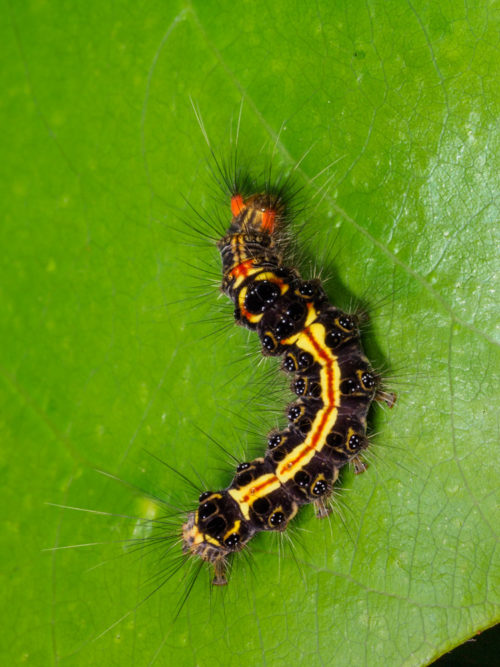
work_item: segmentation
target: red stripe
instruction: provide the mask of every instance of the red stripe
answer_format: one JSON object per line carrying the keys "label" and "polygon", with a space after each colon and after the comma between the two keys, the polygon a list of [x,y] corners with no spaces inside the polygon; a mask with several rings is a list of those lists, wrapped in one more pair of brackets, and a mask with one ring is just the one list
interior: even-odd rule
{"label": "red stripe", "polygon": [[246,495],[242,498],[242,502],[247,503],[251,496],[255,496],[258,492],[277,481],[279,481],[277,477],[273,475],[274,476],[265,482],[251,488],[250,493]]}
{"label": "red stripe", "polygon": [[313,346],[318,357],[324,361],[324,365],[327,376],[327,405],[335,406],[334,383],[333,371],[331,354],[323,347],[320,344],[315,338],[308,327],[304,331],[304,333],[308,338]]}
{"label": "red stripe", "polygon": [[243,262],[233,267],[229,273],[229,275],[237,278],[242,277],[247,277],[253,264],[253,260],[251,259]]}
{"label": "red stripe", "polygon": [[295,466],[310,452],[316,449],[319,440],[326,422],[327,422],[331,413],[335,408],[335,406],[329,406],[324,412],[322,419],[315,433],[312,437],[310,444],[302,448],[300,453],[293,461],[289,461],[286,465],[282,467],[280,474],[283,474]]}
{"label": "red stripe", "polygon": [[310,452],[316,449],[326,423],[327,423],[331,414],[336,407],[335,403],[334,380],[333,361],[329,353],[316,339],[310,330],[309,326],[303,332],[307,337],[313,346],[317,356],[324,362],[324,367],[327,377],[327,399],[322,418],[315,432],[312,436],[310,444],[302,448],[301,451],[293,461],[290,461],[282,467],[280,473],[283,474],[295,466]]}

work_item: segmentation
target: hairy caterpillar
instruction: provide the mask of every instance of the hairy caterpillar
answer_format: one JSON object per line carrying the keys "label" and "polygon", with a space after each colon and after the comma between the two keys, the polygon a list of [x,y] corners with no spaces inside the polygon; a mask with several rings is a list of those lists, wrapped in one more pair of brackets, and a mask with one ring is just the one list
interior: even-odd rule
{"label": "hairy caterpillar", "polygon": [[[366,417],[373,399],[382,400],[391,405],[395,398],[382,390],[379,377],[372,369],[361,348],[358,318],[332,306],[319,280],[302,280],[288,259],[290,220],[294,213],[292,188],[280,178],[270,187],[268,178],[263,186],[241,175],[235,164],[230,170],[219,169],[223,177],[228,212],[229,227],[217,244],[222,258],[222,289],[234,304],[236,322],[259,335],[264,355],[283,358],[282,367],[291,380],[291,388],[297,399],[287,408],[288,426],[269,433],[267,450],[263,456],[238,465],[235,478],[228,487],[215,493],[204,491],[197,504],[186,506],[184,497],[167,502],[138,488],[142,497],[149,497],[161,514],[147,510],[148,518],[138,519],[138,530],[127,543],[130,554],[143,547],[161,554],[153,591],[144,597],[134,610],[189,563],[180,581],[188,583],[177,606],[176,617],[180,614],[198,576],[208,562],[216,586],[227,584],[230,555],[243,549],[255,534],[263,530],[283,532],[302,504],[313,503],[318,517],[325,517],[329,511],[329,499],[342,466],[351,461],[359,472],[364,469],[359,455],[367,448]],[[161,460],[168,468],[186,481],[186,477]],[[201,488],[187,479],[197,495]],[[205,236],[205,230],[195,230]]]}
{"label": "hairy caterpillar", "polygon": [[285,230],[288,211],[285,190],[281,187],[252,195],[234,183],[230,188],[232,218],[226,234],[216,243],[221,256],[223,277],[222,290],[235,303],[234,318],[238,324],[257,331],[264,355],[283,356],[282,369],[292,376],[291,388],[298,398],[287,409],[288,424],[285,429],[270,432],[264,456],[239,464],[234,479],[227,488],[216,492],[206,491],[200,495],[198,508],[189,514],[182,528],[183,552],[209,562],[214,568],[213,585],[225,585],[229,555],[243,548],[255,534],[261,531],[283,531],[302,505],[313,502],[317,517],[326,517],[329,511],[328,501],[341,467],[352,461],[359,472],[365,469],[359,455],[367,446],[367,415],[372,401],[382,401],[392,406],[396,397],[382,390],[380,377],[374,372],[361,347],[358,318],[342,311],[331,304],[319,280],[303,281],[298,272],[284,264]]}

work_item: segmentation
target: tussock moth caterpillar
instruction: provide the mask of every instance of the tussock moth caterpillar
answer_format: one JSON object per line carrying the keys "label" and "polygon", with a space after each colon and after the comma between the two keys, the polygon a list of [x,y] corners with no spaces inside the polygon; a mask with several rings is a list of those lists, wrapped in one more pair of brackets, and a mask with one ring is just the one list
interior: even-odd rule
{"label": "tussock moth caterpillar", "polygon": [[331,304],[319,280],[304,281],[295,269],[286,265],[284,255],[287,206],[286,188],[279,187],[254,193],[245,191],[248,181],[241,185],[216,162],[219,173],[231,192],[231,217],[226,234],[217,243],[222,261],[222,289],[235,305],[234,317],[237,324],[257,331],[264,355],[283,357],[282,369],[291,376],[291,390],[298,397],[287,409],[287,427],[269,434],[265,454],[255,459],[238,465],[234,479],[228,487],[217,492],[205,491],[200,495],[198,508],[189,514],[182,528],[183,551],[187,554],[196,556],[214,565],[214,585],[226,584],[227,559],[232,553],[240,551],[257,532],[264,531],[283,531],[302,505],[313,502],[318,517],[325,517],[329,512],[328,501],[341,468],[352,460],[358,471],[364,470],[360,455],[367,446],[367,415],[373,400],[393,405],[395,397],[382,389],[380,377],[374,372],[361,347],[358,319]]}
{"label": "tussock moth caterpillar", "polygon": [[301,505],[313,503],[319,518],[329,513],[329,500],[341,468],[351,461],[362,472],[363,466],[360,455],[367,447],[366,416],[374,399],[391,404],[394,398],[382,390],[378,374],[373,371],[361,348],[358,317],[345,313],[331,304],[319,280],[303,280],[287,258],[293,208],[294,187],[288,179],[266,177],[263,184],[241,172],[236,162],[227,168],[214,157],[220,183],[226,191],[226,233],[216,240],[223,264],[223,291],[234,302],[236,322],[258,334],[265,356],[282,357],[282,367],[291,379],[291,388],[297,398],[287,409],[288,426],[269,433],[266,452],[262,456],[239,463],[234,481],[222,491],[202,493],[198,508],[188,512],[167,506],[168,517],[147,520],[156,530],[154,536],[137,537],[136,542],[163,551],[166,565],[158,577],[159,587],[178,572],[186,587],[179,611],[206,561],[214,568],[213,584],[226,584],[229,557],[242,549],[257,532],[264,531],[282,533]]}

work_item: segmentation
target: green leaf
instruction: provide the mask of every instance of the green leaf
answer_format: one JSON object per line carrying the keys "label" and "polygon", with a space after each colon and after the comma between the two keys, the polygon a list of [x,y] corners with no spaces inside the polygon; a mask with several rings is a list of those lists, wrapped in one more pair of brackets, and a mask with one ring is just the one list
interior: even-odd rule
{"label": "green leaf", "polygon": [[[498,232],[498,19],[494,4],[443,2],[213,2],[11,2],[4,13],[1,115],[3,119],[1,329],[3,551],[3,628],[8,664],[271,665],[295,662],[311,665],[422,665],[499,619],[498,496],[498,336],[495,330]],[[232,468],[207,436],[217,437],[232,454],[263,452],[266,429],[278,420],[288,395],[277,396],[267,374],[280,378],[272,363],[260,366],[255,337],[231,326],[231,310],[217,297],[217,250],[191,230],[204,225],[191,208],[227,221],[229,209],[216,203],[206,161],[207,149],[190,101],[200,110],[213,147],[224,156],[232,155],[242,99],[239,146],[257,170],[274,151],[276,168],[294,166],[307,212],[295,222],[302,256],[321,269],[333,300],[345,307],[351,298],[372,314],[365,345],[375,363],[386,367],[399,399],[393,410],[374,410],[374,438],[368,471],[355,478],[347,471],[338,489],[343,517],[319,523],[307,507],[289,531],[294,547],[263,534],[252,542],[252,567],[243,556],[235,561],[228,588],[211,591],[202,571],[175,623],[172,619],[190,580],[184,567],[157,593],[145,599],[181,552],[178,545],[163,561],[122,541],[144,535],[144,526],[126,515],[152,515],[148,492],[189,508],[197,495],[144,449],[196,480],[194,469],[215,489],[229,483]],[[47,502],[108,513],[98,514],[48,506]],[[95,545],[48,551],[42,549],[90,543]],[[117,476],[132,487],[96,472],[96,468]]]}

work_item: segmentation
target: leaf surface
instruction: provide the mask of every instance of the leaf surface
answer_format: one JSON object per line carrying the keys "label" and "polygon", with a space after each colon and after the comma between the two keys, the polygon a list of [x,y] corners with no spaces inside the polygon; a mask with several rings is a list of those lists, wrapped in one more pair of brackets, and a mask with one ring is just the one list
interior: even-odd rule
{"label": "leaf surface", "polygon": [[[271,665],[297,662],[310,665],[423,665],[499,618],[498,499],[498,333],[496,329],[498,253],[498,20],[494,4],[371,2],[161,2],[81,5],[34,1],[7,4],[2,43],[7,54],[1,108],[4,129],[1,318],[2,447],[4,619],[9,664]],[[197,494],[147,451],[198,482],[195,471],[214,489],[228,484],[233,466],[207,436],[216,438],[234,455],[263,452],[266,430],[280,420],[287,398],[273,363],[260,365],[255,338],[231,325],[231,311],[216,294],[220,263],[215,249],[192,229],[206,230],[208,215],[224,226],[229,214],[208,174],[207,149],[192,107],[198,108],[217,155],[233,156],[241,108],[238,145],[251,168],[260,169],[271,154],[276,170],[294,167],[307,212],[295,222],[300,268],[320,267],[333,300],[343,307],[356,302],[371,313],[365,343],[371,359],[386,370],[399,399],[392,411],[376,409],[369,469],[357,478],[347,471],[339,488],[340,515],[319,523],[307,507],[289,531],[293,546],[263,534],[252,543],[252,561],[236,560],[228,588],[210,591],[202,571],[175,623],[172,619],[196,569],[180,569],[158,593],[147,597],[175,566],[178,547],[162,560],[163,544],[153,557],[125,541],[148,533],[134,517],[153,515],[148,493],[188,508]],[[94,513],[47,506],[48,502],[100,512]],[[91,546],[41,552],[45,549],[79,544]],[[96,471],[118,476],[130,487]]]}

